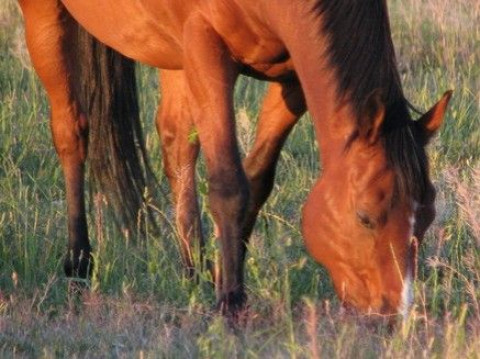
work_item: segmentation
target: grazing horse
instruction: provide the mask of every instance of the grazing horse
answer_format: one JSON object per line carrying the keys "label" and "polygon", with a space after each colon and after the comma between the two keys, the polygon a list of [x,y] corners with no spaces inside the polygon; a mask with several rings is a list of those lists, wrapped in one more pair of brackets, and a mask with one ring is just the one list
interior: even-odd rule
{"label": "grazing horse", "polygon": [[[51,122],[54,142],[65,177],[69,238],[65,269],[68,276],[88,277],[92,266],[84,203],[84,172],[87,158],[94,179],[124,222],[134,225],[148,182],[148,170],[137,114],[133,61],[139,61],[161,69],[162,101],[156,124],[161,138],[166,172],[173,191],[182,255],[187,268],[194,266],[192,248],[203,242],[196,194],[194,168],[200,147],[205,157],[209,188],[208,200],[221,247],[221,274],[217,283],[219,305],[224,313],[234,313],[243,307],[246,299],[243,274],[246,246],[259,210],[271,192],[276,164],[283,143],[298,119],[308,110],[312,114],[323,170],[303,208],[303,234],[306,246],[311,255],[328,269],[338,295],[345,304],[364,312],[392,315],[406,311],[411,300],[411,289],[417,245],[434,217],[435,191],[429,178],[425,146],[441,125],[451,93],[447,92],[440,101],[417,121],[412,120],[398,74],[385,0],[183,0],[19,0],[25,20],[27,45],[35,68],[47,91],[51,106]],[[240,73],[271,82],[261,109],[255,143],[245,160],[240,157],[235,131],[233,101],[234,84]],[[198,132],[199,144],[188,141],[193,127]]]}

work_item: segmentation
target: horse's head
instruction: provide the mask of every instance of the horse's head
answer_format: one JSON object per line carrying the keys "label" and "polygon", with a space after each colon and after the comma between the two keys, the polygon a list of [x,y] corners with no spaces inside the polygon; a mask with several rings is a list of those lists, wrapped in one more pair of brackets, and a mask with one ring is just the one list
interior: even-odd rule
{"label": "horse's head", "polygon": [[424,147],[440,126],[450,97],[448,92],[439,102],[418,121],[413,121],[409,118],[403,119],[401,126],[395,128],[388,123],[398,123],[397,118],[393,122],[388,116],[398,116],[399,113],[387,112],[378,95],[372,95],[362,112],[368,125],[361,129],[357,128],[351,136],[345,149],[325,167],[321,177],[310,194],[303,212],[303,229],[306,246],[312,256],[326,267],[331,275],[337,293],[345,304],[362,312],[389,315],[406,312],[412,299],[412,280],[414,276],[417,241],[421,241],[426,230],[435,217],[434,201],[435,191],[428,175],[428,166]]}

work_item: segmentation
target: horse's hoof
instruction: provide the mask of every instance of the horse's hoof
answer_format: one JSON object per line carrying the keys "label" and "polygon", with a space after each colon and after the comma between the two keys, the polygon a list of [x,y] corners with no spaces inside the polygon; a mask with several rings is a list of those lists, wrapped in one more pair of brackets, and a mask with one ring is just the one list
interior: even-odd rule
{"label": "horse's hoof", "polygon": [[93,270],[94,263],[93,262],[93,258],[90,253],[84,254],[82,253],[79,257],[74,257],[68,253],[64,262],[64,267],[65,275],[69,278],[77,278],[81,280],[86,280],[91,278]]}
{"label": "horse's hoof", "polygon": [[221,298],[217,301],[217,310],[219,310],[221,314],[227,317],[230,317],[234,319],[238,317],[240,313],[242,313],[246,308],[247,296],[243,289],[242,290],[234,291],[222,294]]}

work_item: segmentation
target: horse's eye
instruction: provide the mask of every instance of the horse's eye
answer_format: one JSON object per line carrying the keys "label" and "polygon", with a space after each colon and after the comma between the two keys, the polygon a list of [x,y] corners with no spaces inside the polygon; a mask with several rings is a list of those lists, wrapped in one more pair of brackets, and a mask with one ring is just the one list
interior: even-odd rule
{"label": "horse's eye", "polygon": [[368,214],[362,211],[357,211],[356,215],[359,222],[362,226],[368,229],[373,229],[375,226],[374,222],[371,219],[368,215]]}

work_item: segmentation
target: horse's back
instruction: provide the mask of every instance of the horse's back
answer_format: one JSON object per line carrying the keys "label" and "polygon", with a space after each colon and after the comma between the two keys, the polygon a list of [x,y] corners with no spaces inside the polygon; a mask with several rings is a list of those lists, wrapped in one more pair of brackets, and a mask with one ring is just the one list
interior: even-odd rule
{"label": "horse's back", "polygon": [[[227,1],[219,0],[204,1],[150,0],[135,1],[127,0],[105,0],[101,2],[94,0],[61,0],[75,19],[89,32],[101,41],[125,55],[136,60],[159,68],[170,69],[178,69],[183,67],[183,55],[186,44],[183,39],[183,32],[187,23],[194,17],[200,15],[206,19],[225,41],[233,57],[239,62],[246,65],[246,71],[269,77],[277,77],[290,72],[291,68],[285,47],[267,24],[267,14],[263,13],[260,4],[264,1],[254,0]],[[272,8],[273,1],[267,7]]]}
{"label": "horse's back", "polygon": [[[282,16],[277,14],[281,11],[280,1],[270,0],[233,0],[229,1],[219,0],[200,1],[186,0],[182,1],[174,0],[104,0],[100,2],[93,0],[61,0],[67,10],[86,30],[100,41],[126,56],[135,60],[158,68],[169,69],[182,69],[185,49],[192,45],[184,42],[184,30],[195,17],[202,16],[221,37],[227,46],[232,57],[243,66],[242,72],[264,78],[278,78],[293,73],[293,67],[287,50],[277,33],[273,23]],[[58,0],[20,0],[22,6],[32,5],[36,8],[50,4],[49,8],[58,8]],[[30,11],[27,16],[35,18],[37,11]],[[61,21],[56,21],[57,26],[61,25]]]}

